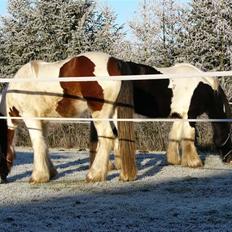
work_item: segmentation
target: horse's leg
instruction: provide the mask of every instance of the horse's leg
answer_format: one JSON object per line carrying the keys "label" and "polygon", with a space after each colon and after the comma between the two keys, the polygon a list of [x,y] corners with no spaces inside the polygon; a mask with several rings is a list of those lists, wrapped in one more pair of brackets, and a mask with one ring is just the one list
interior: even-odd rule
{"label": "horse's leg", "polygon": [[177,165],[181,164],[180,149],[179,145],[181,140],[182,129],[183,123],[181,122],[174,122],[172,126],[171,130],[169,134],[169,139],[167,151],[167,162],[170,164]]}
{"label": "horse's leg", "polygon": [[90,133],[89,148],[90,162],[89,167],[91,168],[92,165],[94,161],[96,155],[98,143],[98,138],[96,129],[93,122],[91,122],[90,125]]}
{"label": "horse's leg", "polygon": [[[6,183],[7,181],[7,176],[10,171],[7,164],[7,130],[7,123],[6,119],[0,119],[0,129],[1,133],[0,140],[0,171],[1,183]],[[2,116],[1,113],[0,115]]]}
{"label": "horse's leg", "polygon": [[48,156],[48,148],[46,138],[46,126],[42,121],[36,120],[25,120],[25,123],[29,131],[34,153],[34,162],[32,175],[30,181],[32,184],[48,182],[49,180],[57,174],[56,170]]}
{"label": "horse's leg", "polygon": [[[90,140],[89,144],[90,160],[90,169],[92,165],[96,155],[98,147],[98,138],[96,129],[93,122],[91,122],[90,127]],[[108,167],[108,171],[114,170],[115,168],[114,164],[109,159]]]}
{"label": "horse's leg", "polygon": [[[110,150],[112,149],[112,142],[114,138],[114,135],[112,131],[111,126],[109,121],[95,121],[94,124],[97,132],[98,138],[98,147],[96,151],[96,156],[86,177],[87,181],[95,182],[96,181],[104,181],[106,178],[107,173],[108,169],[109,157]],[[96,118],[100,118],[102,117],[98,117]]]}
{"label": "horse's leg", "polygon": [[203,166],[203,164],[198,154],[194,143],[195,141],[195,127],[191,127],[189,123],[190,122],[184,122],[183,126],[182,135],[181,145],[182,151],[182,158],[181,165],[194,168]]}
{"label": "horse's leg", "polygon": [[7,129],[7,125],[6,120],[0,122],[1,134],[2,132],[1,138],[0,145],[1,143],[0,166],[0,170],[1,182],[6,183],[7,181],[7,176],[9,173],[13,165],[13,162],[15,158],[15,153],[13,141],[14,139],[15,131],[16,127],[8,128]]}
{"label": "horse's leg", "polygon": [[[49,153],[47,156],[49,165],[50,179],[51,179],[57,175],[57,171],[52,162],[49,156]],[[43,132],[43,134],[47,145],[48,137],[47,137],[48,135],[48,123],[46,122],[42,122]],[[48,151],[48,148],[47,149]]]}
{"label": "horse's leg", "polygon": [[120,170],[122,165],[121,161],[122,163],[120,152],[118,133],[118,124],[117,120],[118,110],[116,106],[115,111],[115,112],[113,116],[114,120],[114,123],[112,123],[112,129],[115,136],[115,138],[113,142],[114,159],[114,168],[118,170]]}
{"label": "horse's leg", "polygon": [[114,153],[114,157],[115,161],[114,165],[117,170],[121,170],[122,164],[122,162],[120,154],[119,140],[117,136],[114,141],[113,147]]}

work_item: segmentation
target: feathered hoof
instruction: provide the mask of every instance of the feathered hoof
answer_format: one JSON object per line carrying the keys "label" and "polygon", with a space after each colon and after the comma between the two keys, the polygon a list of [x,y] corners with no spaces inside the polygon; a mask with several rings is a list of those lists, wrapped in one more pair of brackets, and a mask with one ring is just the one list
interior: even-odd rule
{"label": "feathered hoof", "polygon": [[169,142],[167,152],[167,163],[171,165],[181,165],[181,160],[179,152],[179,143],[175,142]]}
{"label": "feathered hoof", "polygon": [[199,159],[196,159],[192,160],[182,160],[181,165],[185,167],[196,168],[204,167],[203,166],[203,164],[201,160]]}
{"label": "feathered hoof", "polygon": [[86,182],[101,182],[106,180],[106,174],[101,171],[90,170],[86,177]]}
{"label": "feathered hoof", "polygon": [[181,160],[179,159],[171,159],[167,158],[167,163],[170,165],[181,165]]}
{"label": "feathered hoof", "polygon": [[36,184],[46,183],[50,181],[50,177],[49,175],[45,175],[40,173],[33,173],[31,178],[29,179],[29,183],[33,185]]}
{"label": "feathered hoof", "polygon": [[119,180],[125,182],[131,181],[135,181],[137,178],[137,171],[134,172],[129,174],[124,174],[122,171],[120,174]]}

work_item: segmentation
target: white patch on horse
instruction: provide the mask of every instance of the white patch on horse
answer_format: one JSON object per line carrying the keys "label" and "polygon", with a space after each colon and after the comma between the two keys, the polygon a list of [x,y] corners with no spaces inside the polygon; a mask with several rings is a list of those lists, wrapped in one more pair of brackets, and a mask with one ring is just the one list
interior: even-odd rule
{"label": "white patch on horse", "polygon": [[[180,63],[182,64],[177,64],[174,66],[166,68],[157,68],[159,71],[165,74],[179,74],[180,76],[179,78],[171,79],[168,88],[171,88],[173,92],[173,95],[171,107],[171,113],[175,112],[180,114],[183,118],[187,118],[188,116],[188,111],[194,91],[200,82],[202,82],[212,87],[212,89],[217,90],[218,88],[218,80],[215,79],[210,77],[194,77],[194,73],[205,73],[191,64],[184,63]],[[185,74],[188,73],[193,75],[193,77],[189,78],[187,78],[181,77],[181,74]]]}

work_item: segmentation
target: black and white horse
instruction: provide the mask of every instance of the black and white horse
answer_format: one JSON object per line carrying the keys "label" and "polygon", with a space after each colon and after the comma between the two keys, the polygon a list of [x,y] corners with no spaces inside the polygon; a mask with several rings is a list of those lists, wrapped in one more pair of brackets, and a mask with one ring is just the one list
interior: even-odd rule
{"label": "black and white horse", "polygon": [[[166,118],[168,117],[182,119],[195,119],[202,114],[206,113],[210,119],[225,119],[230,118],[231,113],[227,99],[224,92],[220,86],[217,79],[208,77],[182,78],[180,74],[187,73],[198,74],[204,72],[189,64],[178,64],[172,67],[159,69],[144,65],[129,62],[134,74],[140,73],[147,74],[179,74],[179,78],[172,79],[150,80],[139,80],[132,81],[133,85],[134,99],[134,109],[136,113],[152,118]],[[167,150],[167,160],[169,164],[180,165],[191,167],[198,167],[202,166],[202,162],[198,155],[197,150],[194,144],[195,138],[195,122],[191,122],[178,120],[174,122],[169,135],[169,140]],[[212,122],[214,143],[221,153],[222,160],[229,164],[232,160],[232,146],[230,128],[230,123],[226,122]],[[92,124],[91,128],[90,147],[90,155],[92,161],[94,159],[95,149],[97,146],[96,132]],[[116,165],[120,168],[120,152],[116,150]],[[117,144],[117,139],[114,144]]]}

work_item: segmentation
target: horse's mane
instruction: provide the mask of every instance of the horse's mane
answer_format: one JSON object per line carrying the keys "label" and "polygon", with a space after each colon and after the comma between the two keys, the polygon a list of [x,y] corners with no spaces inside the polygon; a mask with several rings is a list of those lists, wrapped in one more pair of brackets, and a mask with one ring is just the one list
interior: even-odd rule
{"label": "horse's mane", "polygon": [[132,71],[134,75],[143,74],[161,74],[161,72],[159,71],[154,67],[148,65],[136,63],[131,61],[127,61],[129,62],[125,62],[128,64]]}

